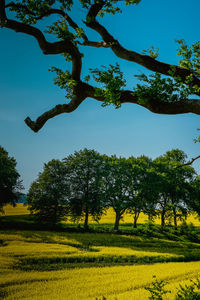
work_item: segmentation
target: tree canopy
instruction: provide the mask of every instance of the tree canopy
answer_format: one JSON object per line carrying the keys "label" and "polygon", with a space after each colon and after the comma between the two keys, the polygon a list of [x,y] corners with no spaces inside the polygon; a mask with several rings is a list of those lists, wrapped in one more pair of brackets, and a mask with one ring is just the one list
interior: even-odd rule
{"label": "tree canopy", "polygon": [[67,215],[68,211],[68,192],[69,188],[67,182],[67,171],[66,167],[63,163],[58,160],[52,160],[45,164],[43,172],[39,173],[38,177],[32,184],[29,190],[27,197],[30,212],[35,215],[38,221],[48,222],[54,225],[63,218],[62,217]]}
{"label": "tree canopy", "polygon": [[[56,67],[49,69],[57,74],[54,83],[66,91],[66,96],[69,103],[57,105],[53,108],[45,112],[34,121],[27,117],[25,122],[34,132],[38,132],[48,120],[62,113],[70,113],[77,109],[82,102],[89,97],[101,102],[103,106],[110,105],[114,105],[117,109],[124,103],[131,103],[140,105],[155,113],[162,114],[178,114],[189,113],[200,114],[200,102],[198,98],[200,95],[200,41],[189,46],[183,39],[177,41],[179,49],[177,54],[180,58],[179,64],[174,65],[158,60],[158,51],[152,47],[140,53],[133,50],[127,49],[116,39],[115,34],[110,32],[104,25],[103,17],[107,14],[113,15],[122,11],[124,5],[137,5],[143,0],[126,0],[122,1],[116,0],[80,0],[80,4],[85,12],[85,17],[80,27],[79,20],[71,19],[70,12],[74,4],[72,0],[22,0],[10,1],[0,0],[0,27],[6,28],[29,35],[36,39],[41,50],[46,55],[64,55],[66,62],[70,61],[72,65],[72,71],[62,70]],[[81,52],[82,47],[87,47],[100,48],[105,48],[105,52],[111,50],[118,60],[121,59],[140,65],[153,72],[148,76],[144,74],[138,76],[139,82],[133,90],[126,90],[126,81],[118,63],[114,65],[105,66],[100,69],[91,69],[87,76],[82,79],[82,64],[84,58]],[[97,35],[96,41],[91,41],[89,38],[88,29],[93,30]],[[49,23],[47,18],[53,15],[58,18],[54,23]],[[48,42],[46,33],[50,34],[55,36],[55,41]],[[40,29],[40,22],[45,18],[46,26],[46,30]],[[95,81],[95,86],[91,83]],[[112,20],[112,16],[108,17]]]}
{"label": "tree canopy", "polygon": [[71,221],[84,222],[84,229],[88,229],[91,217],[98,222],[103,214],[108,208],[112,208],[115,216],[114,230],[119,230],[119,226],[125,212],[130,213],[133,217],[133,225],[136,229],[139,215],[142,212],[147,215],[150,222],[154,221],[154,216],[161,216],[161,224],[163,229],[167,221],[171,223],[173,218],[175,230],[177,227],[178,220],[185,220],[189,212],[195,211],[200,215],[199,193],[200,187],[200,181],[194,170],[191,166],[175,167],[181,163],[184,163],[187,157],[185,153],[178,149],[174,149],[153,160],[145,155],[136,158],[132,156],[128,158],[104,155],[100,154],[94,150],[83,149],[75,152],[62,160],[52,160],[45,164],[43,172],[39,173],[38,178],[32,183],[27,196],[30,211],[39,221],[51,223],[53,226],[63,218],[70,217]]}
{"label": "tree canopy", "polygon": [[84,226],[86,230],[88,227],[88,220],[89,216],[92,216],[94,220],[98,221],[103,211],[104,205],[104,200],[102,188],[102,178],[104,174],[104,161],[102,156],[97,152],[93,150],[84,149],[84,150],[77,151],[73,154],[64,159],[64,163],[66,167],[67,171],[67,185],[69,186],[67,195],[69,203],[71,216],[73,220],[78,220],[84,217]]}
{"label": "tree canopy", "polygon": [[0,146],[0,211],[3,211],[3,206],[7,204],[10,204],[15,205],[21,195],[20,190],[22,189],[22,185],[20,180],[19,179],[20,175],[16,169],[16,161],[13,157],[9,157],[8,153],[4,148]]}

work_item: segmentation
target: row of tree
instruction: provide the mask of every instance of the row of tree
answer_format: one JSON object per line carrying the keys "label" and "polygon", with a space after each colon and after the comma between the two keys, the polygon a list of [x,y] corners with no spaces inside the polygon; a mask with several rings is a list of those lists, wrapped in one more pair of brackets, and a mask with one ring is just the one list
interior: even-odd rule
{"label": "row of tree", "polygon": [[37,179],[32,184],[28,193],[27,198],[31,213],[35,215],[39,221],[45,221],[54,224],[67,217],[75,221],[84,220],[84,227],[88,228],[88,219],[91,215],[97,222],[108,207],[112,207],[115,213],[115,220],[114,229],[118,230],[119,224],[126,210],[132,214],[134,227],[136,227],[139,216],[141,212],[147,214],[150,221],[158,214],[161,216],[161,226],[164,227],[167,218],[171,215],[176,229],[178,219],[186,218],[188,212],[194,210],[200,214],[200,206],[199,202],[200,188],[200,179],[195,172],[194,168],[184,164],[187,156],[184,152],[178,149],[172,150],[161,156],[153,160],[147,156],[133,157],[125,158],[121,157],[102,155],[93,150],[85,149],[68,156],[61,161],[59,160],[52,160],[44,165],[44,170],[39,174]]}

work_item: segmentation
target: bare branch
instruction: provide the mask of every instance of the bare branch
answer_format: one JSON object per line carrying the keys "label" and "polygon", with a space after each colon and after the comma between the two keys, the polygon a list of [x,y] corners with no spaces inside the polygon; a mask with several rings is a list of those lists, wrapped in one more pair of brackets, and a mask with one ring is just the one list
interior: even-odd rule
{"label": "bare branch", "polygon": [[28,116],[25,120],[25,122],[29,128],[30,127],[34,132],[38,132],[44,125],[48,120],[60,114],[65,113],[70,113],[78,108],[78,107],[82,102],[85,98],[83,96],[82,98],[75,95],[74,96],[69,104],[57,105],[52,109],[44,113],[39,117],[38,117],[36,121],[32,121]]}
{"label": "bare branch", "polygon": [[200,158],[200,155],[196,157],[191,159],[190,161],[184,164],[182,164],[178,166],[176,166],[176,168],[180,168],[184,166],[191,165],[192,165],[194,161]]}
{"label": "bare branch", "polygon": [[101,47],[106,48],[110,48],[110,45],[104,42],[96,42],[87,40],[87,41],[82,42],[84,43],[76,42],[80,45],[86,46],[90,46],[98,48],[103,48]]}

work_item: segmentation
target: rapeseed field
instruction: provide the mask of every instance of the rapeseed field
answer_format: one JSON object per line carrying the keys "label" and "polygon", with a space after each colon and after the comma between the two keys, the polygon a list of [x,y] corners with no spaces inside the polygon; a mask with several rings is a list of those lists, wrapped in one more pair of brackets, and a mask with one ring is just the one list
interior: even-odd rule
{"label": "rapeseed field", "polygon": [[[20,215],[27,215],[30,213],[27,206],[21,203],[20,203],[14,208],[10,205],[6,205],[4,209],[5,211],[5,215],[7,216]],[[110,208],[105,212],[107,213],[103,214],[99,222],[99,224],[114,224],[115,216],[115,214],[112,208]],[[200,226],[200,221],[196,214],[194,213],[189,215],[187,218],[187,224],[191,223],[195,225],[193,226]],[[129,213],[125,213],[120,223],[123,224],[129,223],[127,224],[133,223],[133,216]],[[146,215],[142,213],[141,213],[138,220],[138,224],[143,224],[147,223],[148,219]],[[160,217],[156,217],[154,221],[156,225],[157,224],[160,224]],[[93,224],[96,223],[90,216],[89,219],[89,224]],[[69,220],[66,220],[66,223],[73,223]],[[178,224],[181,224],[180,220],[178,220]],[[83,224],[83,221],[79,222]]]}
{"label": "rapeseed field", "polygon": [[[172,294],[167,294],[164,299],[173,299],[179,284],[183,285],[196,278],[200,273],[200,244],[181,240],[176,241],[160,238],[109,233],[69,232],[18,230],[9,229],[0,231],[0,299],[31,299],[56,300],[103,299],[103,295],[107,300],[116,299],[148,299],[150,293],[144,289],[151,284],[154,274],[159,279],[168,281],[166,289],[172,290]],[[6,207],[6,214],[17,216],[28,213],[27,208],[20,204],[16,208]],[[108,222],[112,212],[110,210],[106,216]]]}

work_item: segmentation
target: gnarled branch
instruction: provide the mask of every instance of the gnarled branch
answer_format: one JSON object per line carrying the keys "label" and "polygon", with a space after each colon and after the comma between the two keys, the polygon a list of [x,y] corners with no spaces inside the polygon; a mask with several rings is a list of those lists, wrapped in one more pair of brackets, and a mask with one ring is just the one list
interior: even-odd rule
{"label": "gnarled branch", "polygon": [[79,81],[80,79],[81,72],[82,62],[81,54],[78,49],[73,43],[70,39],[64,39],[64,40],[51,43],[47,41],[42,31],[35,27],[30,25],[26,24],[13,20],[11,20],[6,17],[5,6],[5,2],[4,0],[0,0],[0,18],[1,24],[3,27],[11,29],[17,32],[19,32],[27,34],[33,36],[37,41],[40,47],[44,54],[60,54],[66,52],[70,54],[72,58],[72,65],[73,63],[72,72],[72,78],[75,80]]}
{"label": "gnarled branch", "polygon": [[[183,82],[192,74],[191,86],[196,86],[200,87],[200,79],[193,74],[190,70],[159,61],[147,55],[140,54],[134,51],[125,49],[108,31],[105,27],[97,22],[96,17],[105,4],[104,0],[99,0],[90,7],[85,22],[86,26],[96,31],[101,37],[103,41],[97,42],[89,41],[86,34],[83,31],[80,35],[84,41],[81,43],[79,42],[75,43],[68,38],[51,43],[47,41],[42,31],[35,27],[15,20],[8,19],[6,15],[6,8],[18,8],[26,11],[28,15],[34,16],[35,20],[40,20],[53,14],[58,14],[65,18],[69,25],[75,30],[80,29],[64,10],[51,8],[42,13],[37,14],[29,9],[26,5],[12,2],[6,5],[4,0],[0,0],[0,25],[6,28],[33,36],[37,41],[44,54],[56,54],[69,53],[72,59],[72,79],[77,83],[73,90],[73,98],[69,104],[56,105],[54,108],[42,114],[36,121],[32,121],[29,117],[25,119],[26,124],[35,132],[39,131],[49,119],[63,113],[69,113],[73,111],[88,97],[92,98],[101,102],[105,102],[105,98],[104,93],[97,93],[97,88],[81,81],[82,59],[81,54],[76,44],[87,46],[110,48],[116,56],[143,66],[149,70],[170,76],[170,71],[174,70],[174,76],[179,76]],[[196,99],[187,99],[179,101],[169,102],[158,99],[148,97],[148,101],[141,102],[136,94],[129,90],[122,90],[120,98],[118,100],[121,104],[126,103],[131,103],[139,105],[157,114],[173,114],[194,113],[200,115],[200,101]],[[195,94],[200,95],[198,91]]]}
{"label": "gnarled branch", "polygon": [[48,120],[60,114],[65,113],[70,113],[78,108],[78,107],[82,102],[85,98],[86,97],[77,96],[75,95],[72,99],[69,104],[56,105],[54,108],[44,113],[39,117],[38,117],[36,121],[32,121],[28,116],[25,120],[25,122],[29,128],[33,130],[34,132],[38,132],[44,125]]}
{"label": "gnarled branch", "polygon": [[[75,30],[80,27],[72,20],[72,19],[67,13],[60,9],[57,9],[53,8],[49,9],[43,13],[38,16],[25,5],[18,3],[10,2],[9,4],[5,5],[5,8],[10,8],[8,7],[26,10],[27,14],[34,16],[35,21],[36,20],[40,20],[53,14],[58,14],[65,18],[69,25]],[[84,32],[82,35],[82,36],[85,41],[89,40],[88,39]]]}
{"label": "gnarled branch", "polygon": [[[85,24],[90,28],[94,30],[99,33],[103,40],[107,45],[110,45],[110,49],[114,52],[116,56],[129,61],[134,62],[154,72],[157,72],[165,75],[170,76],[170,70],[175,69],[174,76],[179,76],[184,83],[188,76],[192,74],[193,78],[190,84],[192,86],[196,85],[200,87],[200,79],[195,76],[192,72],[187,69],[177,66],[161,62],[147,55],[137,53],[137,52],[125,49],[108,31],[105,27],[97,22],[96,17],[98,13],[102,8],[104,4],[103,0],[102,2],[93,4],[90,8],[87,16]],[[195,94],[200,96],[200,92],[196,92]],[[91,43],[89,46],[93,46]]]}

